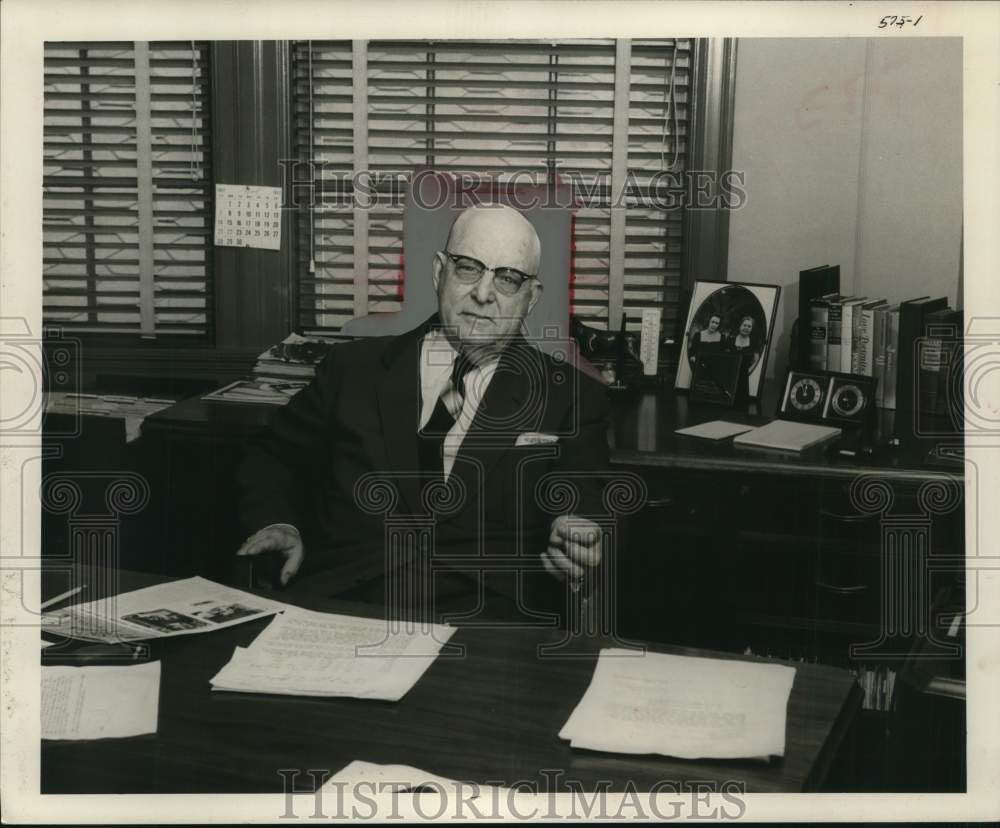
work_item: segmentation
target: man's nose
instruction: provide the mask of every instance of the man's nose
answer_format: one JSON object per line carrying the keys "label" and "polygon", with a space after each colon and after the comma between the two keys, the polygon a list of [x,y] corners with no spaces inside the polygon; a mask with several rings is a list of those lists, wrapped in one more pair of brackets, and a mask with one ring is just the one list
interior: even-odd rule
{"label": "man's nose", "polygon": [[482,304],[487,304],[495,299],[495,292],[492,271],[486,271],[476,284],[473,295],[478,302]]}

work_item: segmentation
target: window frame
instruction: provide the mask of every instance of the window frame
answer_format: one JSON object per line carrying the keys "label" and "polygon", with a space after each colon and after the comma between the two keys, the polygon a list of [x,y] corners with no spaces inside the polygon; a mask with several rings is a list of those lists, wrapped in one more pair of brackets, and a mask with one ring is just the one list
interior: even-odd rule
{"label": "window frame", "polygon": [[[200,346],[212,343],[214,291],[211,234],[213,203],[211,167],[212,102],[210,97],[211,41],[86,41],[52,41],[45,43],[44,164],[47,169],[43,189],[43,282],[52,282],[51,291],[43,287],[43,325],[90,342],[119,342],[131,345],[146,339]],[[134,318],[122,323],[99,317],[124,312]],[[87,319],[52,319],[49,315],[85,315]],[[170,217],[151,220],[158,210],[170,212]],[[192,175],[190,180],[182,171],[190,163]],[[202,320],[176,319],[194,314]],[[66,253],[78,249],[76,259]]]}
{"label": "window frame", "polygon": [[[80,334],[84,386],[93,385],[97,376],[134,376],[231,380],[247,374],[259,352],[298,328],[298,240],[296,210],[287,208],[282,222],[283,245],[280,251],[212,247],[214,294],[210,299],[212,342],[197,344],[164,336],[148,341],[129,335]],[[291,41],[210,41],[211,111],[214,183],[249,183],[282,187],[286,203],[290,201],[291,182],[286,180],[282,159],[294,158]],[[691,113],[688,140],[688,168],[721,174],[731,168],[737,40],[697,38],[692,41]],[[694,280],[708,274],[725,279],[728,256],[728,209],[685,210],[678,323],[682,325],[688,295]]]}

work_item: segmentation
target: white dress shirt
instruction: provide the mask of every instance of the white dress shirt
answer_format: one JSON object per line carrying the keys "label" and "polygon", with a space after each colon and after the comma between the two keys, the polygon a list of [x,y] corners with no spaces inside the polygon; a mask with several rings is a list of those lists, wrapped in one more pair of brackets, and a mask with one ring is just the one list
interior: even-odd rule
{"label": "white dress shirt", "polygon": [[439,398],[444,394],[443,402],[456,422],[444,437],[443,458],[443,468],[445,479],[450,474],[460,447],[472,423],[481,401],[495,372],[497,365],[497,359],[469,370],[464,379],[464,396],[451,387],[451,372],[457,353],[441,330],[433,330],[424,337],[421,348],[420,367],[421,395],[421,409],[418,430],[424,428],[430,419]]}

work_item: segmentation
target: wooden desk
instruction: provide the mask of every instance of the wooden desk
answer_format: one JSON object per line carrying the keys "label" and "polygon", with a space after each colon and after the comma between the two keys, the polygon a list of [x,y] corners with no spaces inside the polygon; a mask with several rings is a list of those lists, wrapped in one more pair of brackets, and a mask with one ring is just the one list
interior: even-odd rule
{"label": "wooden desk", "polygon": [[[621,465],[727,472],[753,471],[776,475],[844,480],[876,470],[883,478],[917,483],[937,474],[962,475],[963,466],[936,468],[927,464],[927,453],[943,441],[912,439],[897,447],[885,447],[872,457],[849,457],[833,454],[786,456],[734,448],[729,440],[718,443],[675,435],[677,429],[717,419],[761,426],[773,418],[779,390],[774,382],[767,382],[760,400],[738,409],[690,403],[686,394],[664,390],[619,396],[612,399],[611,463]],[[273,406],[212,401],[194,397],[147,417],[143,425],[144,434],[173,438],[240,442],[266,426],[274,410]],[[892,412],[884,412],[879,426],[887,432],[891,430]]]}
{"label": "wooden desk", "polygon": [[[915,707],[896,704],[902,683],[895,681],[897,699],[883,692],[912,646],[918,646],[924,617],[933,617],[926,604],[934,590],[958,577],[953,568],[964,552],[963,465],[932,467],[927,453],[940,444],[961,445],[961,438],[945,440],[909,439],[869,457],[848,457],[833,453],[785,455],[734,448],[729,440],[717,443],[676,435],[676,429],[718,419],[758,425],[774,417],[777,389],[768,384],[756,412],[690,404],[688,396],[646,393],[614,401],[611,463],[642,475],[650,494],[645,508],[629,518],[621,576],[620,629],[639,638],[812,660],[858,670],[870,690],[861,719],[857,769],[846,787],[856,790],[914,790],[912,779],[921,778],[922,790],[962,790],[964,785],[964,729],[956,727],[943,735],[931,733]],[[913,741],[958,771],[950,777],[917,768]],[[908,543],[919,544],[925,558],[903,558],[897,550]],[[921,735],[904,747],[898,735],[905,732]],[[879,425],[885,434],[891,429],[891,411]],[[884,645],[874,652],[869,645],[884,639]]]}
{"label": "wooden desk", "polygon": [[241,441],[265,427],[278,406],[248,403],[237,403],[215,400],[206,400],[196,396],[181,401],[167,409],[154,413],[143,421],[143,434],[163,435],[232,441],[237,440]]}
{"label": "wooden desk", "polygon": [[[890,658],[855,660],[850,647],[877,640],[884,628],[882,596],[896,587],[886,579],[883,526],[914,518],[931,558],[953,559],[964,551],[964,521],[960,496],[948,513],[924,514],[932,498],[919,497],[927,485],[962,488],[963,466],[931,466],[927,454],[936,441],[911,440],[866,459],[834,455],[785,456],[744,450],[675,435],[675,429],[720,418],[758,425],[773,417],[778,388],[766,382],[762,400],[742,410],[690,404],[687,396],[668,389],[618,397],[612,401],[611,460],[615,467],[641,474],[650,494],[646,507],[623,522],[616,612],[621,634],[641,639],[741,653],[745,651],[872,671],[879,677],[896,668],[909,643],[898,641]],[[275,410],[269,406],[204,401],[196,396],[146,418],[140,443],[153,493],[152,505],[142,516],[144,566],[173,574],[196,574],[222,578],[241,539],[235,520],[233,476],[248,436],[264,427]],[[892,735],[905,726],[922,733],[919,716],[907,723],[891,708],[864,710],[861,720],[867,743],[859,749],[857,769],[845,789],[898,790],[915,772],[906,761],[914,751],[886,754]],[[890,486],[892,504],[883,512],[861,513],[851,487],[861,476]],[[934,590],[953,574],[935,570],[929,577]],[[899,629],[917,629],[913,617],[892,620]],[[898,612],[923,610],[916,602],[895,602]],[[930,739],[926,750],[951,755],[946,747]]]}
{"label": "wooden desk", "polygon": [[[397,703],[350,699],[326,699],[212,692],[208,680],[229,660],[235,646],[247,646],[268,622],[258,621],[210,633],[152,642],[152,656],[162,661],[158,734],[151,736],[89,742],[41,742],[41,793],[254,793],[283,791],[278,769],[324,769],[335,772],[352,760],[406,764],[463,781],[512,783],[528,779],[547,791],[543,768],[563,771],[560,784],[570,780],[593,792],[601,780],[612,780],[615,792],[631,783],[642,792],[658,781],[733,780],[745,783],[748,793],[818,789],[861,701],[857,685],[845,670],[799,663],[789,703],[785,758],[768,764],[757,761],[684,761],[661,757],[639,757],[573,750],[556,735],[583,694],[592,674],[599,642],[586,642],[582,658],[539,659],[536,647],[560,640],[558,631],[460,628],[451,641],[467,647],[465,658],[439,658],[407,696]],[[301,581],[280,596],[285,600],[316,610],[371,613],[370,609],[327,600],[322,577]],[[122,590],[148,585],[154,578],[122,572]],[[667,653],[737,657],[684,648],[656,647]],[[47,582],[46,594],[58,592],[60,584]],[[302,773],[297,784],[307,785],[309,777]]]}
{"label": "wooden desk", "polygon": [[[615,399],[612,406],[611,459],[612,464],[652,468],[763,474],[786,478],[838,481],[849,481],[862,474],[875,472],[884,480],[915,484],[944,474],[962,477],[963,465],[935,467],[928,464],[928,452],[942,443],[941,439],[908,439],[898,446],[883,446],[871,456],[846,456],[835,452],[808,453],[801,455],[772,453],[734,447],[731,440],[714,442],[675,434],[675,430],[715,420],[722,420],[756,426],[762,425],[774,419],[778,388],[771,382],[765,384],[762,399],[741,408],[728,409],[704,404],[690,403],[687,395],[667,392],[645,392]],[[883,433],[891,433],[893,411],[882,412],[879,430]],[[962,445],[959,437],[949,442]]]}

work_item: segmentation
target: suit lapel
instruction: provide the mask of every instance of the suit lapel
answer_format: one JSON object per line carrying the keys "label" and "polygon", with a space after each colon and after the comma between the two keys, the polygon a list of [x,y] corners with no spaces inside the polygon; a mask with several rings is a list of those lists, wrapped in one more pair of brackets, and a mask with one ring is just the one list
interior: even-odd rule
{"label": "suit lapel", "polygon": [[419,510],[421,505],[418,450],[416,435],[420,408],[420,347],[427,324],[417,329],[402,335],[392,342],[383,357],[384,372],[376,381],[376,390],[384,444],[388,462],[386,467],[391,473],[400,475],[397,479],[400,491],[411,510]]}
{"label": "suit lapel", "polygon": [[498,365],[459,450],[455,466],[470,484],[475,480],[475,467],[481,468],[482,482],[502,456],[514,446],[518,435],[526,431],[537,430],[544,411],[546,380],[543,363],[538,353],[519,336],[501,355]]}

